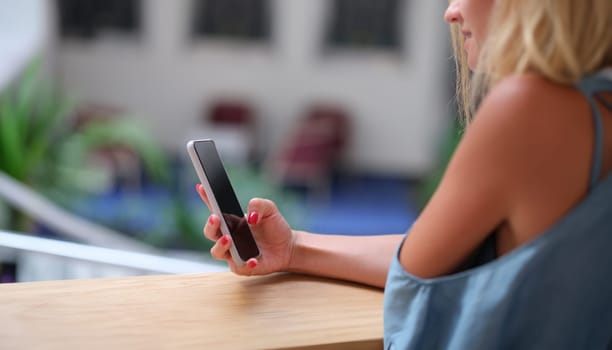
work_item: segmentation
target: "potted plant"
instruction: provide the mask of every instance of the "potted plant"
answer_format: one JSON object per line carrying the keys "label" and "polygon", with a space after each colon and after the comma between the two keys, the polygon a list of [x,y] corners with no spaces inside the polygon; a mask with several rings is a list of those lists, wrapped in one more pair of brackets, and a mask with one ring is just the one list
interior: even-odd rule
{"label": "potted plant", "polygon": [[[121,146],[134,152],[142,162],[145,170],[153,179],[164,182],[168,176],[168,169],[165,154],[147,129],[128,116],[100,121],[88,122],[78,128],[74,128],[70,119],[75,110],[77,103],[51,88],[49,83],[40,78],[39,69],[40,64],[37,60],[27,68],[20,80],[0,94],[0,170],[21,182],[61,202],[63,192],[83,190],[78,186],[88,179],[96,180],[91,171],[84,165],[88,155],[94,150],[110,146]],[[9,229],[26,233],[30,229],[31,219],[16,209],[5,205],[4,212],[5,226]]]}

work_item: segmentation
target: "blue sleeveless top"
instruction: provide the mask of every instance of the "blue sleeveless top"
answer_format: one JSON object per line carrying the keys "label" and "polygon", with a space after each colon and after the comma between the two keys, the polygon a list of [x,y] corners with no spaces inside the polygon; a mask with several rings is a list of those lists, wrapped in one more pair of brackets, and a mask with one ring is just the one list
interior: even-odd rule
{"label": "blue sleeveless top", "polygon": [[591,171],[590,190],[584,199],[552,227],[534,239],[503,256],[468,270],[439,278],[424,279],[408,274],[399,263],[399,248],[392,261],[385,289],[384,306],[384,349],[496,349],[612,349],[612,172],[600,181],[603,147],[603,128],[597,100],[612,110],[612,104],[598,97],[599,92],[612,91],[612,69],[599,74],[588,77],[579,83],[578,87],[588,99],[595,123],[595,149]]}

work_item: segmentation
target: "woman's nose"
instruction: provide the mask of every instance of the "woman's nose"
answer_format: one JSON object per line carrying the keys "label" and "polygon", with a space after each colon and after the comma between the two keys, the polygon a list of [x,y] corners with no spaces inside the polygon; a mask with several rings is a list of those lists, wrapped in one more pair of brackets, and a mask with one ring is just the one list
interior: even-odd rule
{"label": "woman's nose", "polygon": [[457,0],[451,0],[447,9],[445,12],[444,17],[445,21],[449,23],[460,23],[462,22],[462,18],[461,13],[459,9],[459,1]]}

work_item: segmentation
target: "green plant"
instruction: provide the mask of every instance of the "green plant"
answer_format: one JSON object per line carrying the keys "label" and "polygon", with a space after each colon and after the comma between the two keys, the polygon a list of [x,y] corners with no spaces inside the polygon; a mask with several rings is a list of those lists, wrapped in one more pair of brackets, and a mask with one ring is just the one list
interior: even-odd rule
{"label": "green plant", "polygon": [[443,140],[440,151],[440,157],[437,163],[437,165],[429,176],[425,178],[425,180],[419,192],[418,204],[419,202],[422,210],[434,193],[440,182],[448,164],[462,136],[463,129],[458,120],[458,118],[455,118],[452,126],[449,128],[448,133]]}
{"label": "green plant", "polygon": [[[40,62],[36,61],[29,66],[19,81],[0,95],[0,170],[39,191],[61,199],[63,192],[80,190],[77,185],[86,183],[85,179],[92,179],[92,171],[85,166],[86,156],[96,149],[111,146],[120,146],[131,150],[139,156],[147,172],[152,178],[163,182],[167,180],[168,170],[166,158],[156,141],[144,127],[128,116],[87,123],[79,128],[74,128],[69,117],[74,113],[77,103],[51,87],[50,83],[41,78],[39,72]],[[28,217],[11,207],[8,214],[8,228],[20,231],[27,231]]]}

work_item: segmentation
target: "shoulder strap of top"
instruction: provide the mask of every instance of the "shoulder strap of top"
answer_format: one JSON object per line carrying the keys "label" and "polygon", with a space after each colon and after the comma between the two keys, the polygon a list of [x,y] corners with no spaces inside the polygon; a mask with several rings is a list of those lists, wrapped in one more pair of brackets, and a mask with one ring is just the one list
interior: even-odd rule
{"label": "shoulder strap of top", "polygon": [[612,110],[612,104],[602,98],[597,97],[599,92],[612,92],[612,68],[603,71],[597,74],[586,77],[577,83],[577,87],[586,97],[590,106],[594,123],[595,134],[594,141],[594,154],[591,169],[589,187],[589,191],[597,184],[601,171],[603,159],[603,153],[604,133],[601,113],[597,101],[601,102],[608,109]]}

